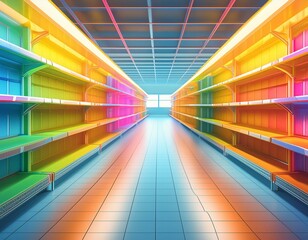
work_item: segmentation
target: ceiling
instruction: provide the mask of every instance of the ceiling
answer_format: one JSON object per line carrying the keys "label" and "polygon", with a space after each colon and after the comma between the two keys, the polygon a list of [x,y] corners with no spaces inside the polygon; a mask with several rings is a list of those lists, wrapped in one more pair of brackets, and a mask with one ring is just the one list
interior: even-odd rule
{"label": "ceiling", "polygon": [[265,4],[268,0],[135,0],[52,0],[56,5],[91,39],[139,85],[149,94],[161,93],[170,94],[186,82],[249,18]]}

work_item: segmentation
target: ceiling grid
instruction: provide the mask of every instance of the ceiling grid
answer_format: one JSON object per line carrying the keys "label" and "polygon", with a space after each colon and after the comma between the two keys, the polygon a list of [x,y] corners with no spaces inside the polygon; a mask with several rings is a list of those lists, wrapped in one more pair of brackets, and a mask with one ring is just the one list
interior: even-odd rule
{"label": "ceiling grid", "polygon": [[64,0],[52,0],[70,19],[118,65],[122,68],[124,72],[149,94],[162,93],[172,93],[194,75],[215,52],[258,10],[268,1],[265,0],[156,0]]}

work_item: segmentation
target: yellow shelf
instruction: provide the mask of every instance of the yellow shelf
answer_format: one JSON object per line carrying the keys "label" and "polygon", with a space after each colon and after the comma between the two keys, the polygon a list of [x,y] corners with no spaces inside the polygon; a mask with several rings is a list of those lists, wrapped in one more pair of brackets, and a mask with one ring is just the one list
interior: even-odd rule
{"label": "yellow shelf", "polygon": [[39,163],[32,166],[32,171],[35,172],[40,172],[55,173],[55,179],[57,179],[64,175],[67,172],[78,165],[82,162],[89,158],[91,156],[99,151],[99,149],[97,145],[86,145],[79,148],[61,155],[51,158]]}
{"label": "yellow shelf", "polygon": [[210,134],[202,132],[194,128],[194,126],[186,123],[175,117],[171,115],[172,119],[173,118],[192,131],[201,137],[208,142],[214,145],[220,149],[224,152],[226,146],[230,145],[230,144]]}
{"label": "yellow shelf", "polygon": [[292,53],[282,58],[280,58],[275,61],[269,63],[240,75],[219,83],[210,86],[200,90],[175,99],[175,101],[194,95],[199,94],[203,92],[213,90],[217,90],[221,88],[225,88],[226,85],[240,82],[247,81],[247,82],[253,80],[277,73],[281,73],[282,72],[275,67],[284,67],[284,65],[293,65],[297,63],[303,62],[307,62],[308,60],[308,47],[306,47],[298,51]]}

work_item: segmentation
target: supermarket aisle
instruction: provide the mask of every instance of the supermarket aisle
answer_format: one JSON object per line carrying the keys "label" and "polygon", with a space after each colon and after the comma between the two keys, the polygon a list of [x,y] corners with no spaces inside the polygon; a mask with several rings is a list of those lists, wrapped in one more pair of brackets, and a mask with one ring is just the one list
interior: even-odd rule
{"label": "supermarket aisle", "polygon": [[301,205],[297,209],[284,199],[285,195],[273,193],[269,188],[251,176],[172,119],[168,118],[150,117],[109,147],[104,152],[77,171],[64,181],[58,184],[54,192],[41,194],[11,216],[0,223],[0,239],[102,239],[107,240],[112,239],[178,239],[238,239],[308,239],[308,208]]}

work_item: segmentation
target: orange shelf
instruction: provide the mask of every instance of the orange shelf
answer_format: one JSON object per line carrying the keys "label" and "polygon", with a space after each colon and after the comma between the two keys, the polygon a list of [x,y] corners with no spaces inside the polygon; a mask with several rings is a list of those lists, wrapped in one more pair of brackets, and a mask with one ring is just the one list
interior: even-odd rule
{"label": "orange shelf", "polygon": [[290,150],[304,155],[307,156],[308,156],[308,138],[293,136],[284,136],[286,137],[273,138],[272,141],[275,144]]}
{"label": "orange shelf", "polygon": [[276,185],[297,198],[301,201],[308,205],[308,175],[307,173],[299,172],[295,172],[291,173],[277,174],[275,177],[275,183]]}
{"label": "orange shelf", "polygon": [[231,145],[227,145],[229,146],[226,146],[226,152],[227,154],[232,156],[243,163],[251,168],[269,180],[272,180],[272,173],[283,172],[288,172],[287,165],[272,158],[268,157],[264,155],[253,153],[253,154],[245,149],[245,151]]}

